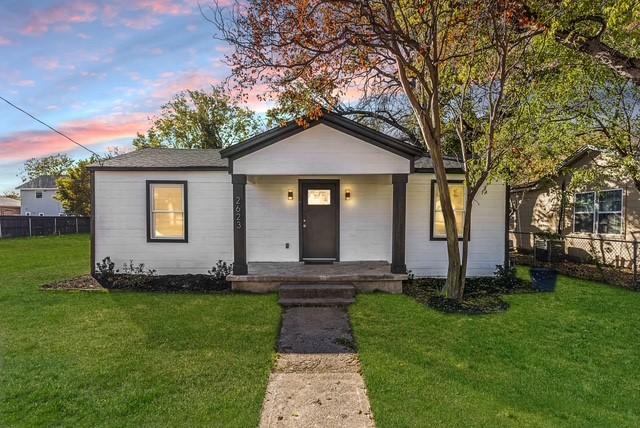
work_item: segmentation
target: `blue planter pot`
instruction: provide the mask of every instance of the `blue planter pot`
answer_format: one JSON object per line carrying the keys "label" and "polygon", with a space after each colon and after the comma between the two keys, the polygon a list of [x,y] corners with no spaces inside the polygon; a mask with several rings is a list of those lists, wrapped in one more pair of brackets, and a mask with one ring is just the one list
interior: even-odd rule
{"label": "blue planter pot", "polygon": [[538,291],[545,292],[554,292],[556,285],[558,272],[554,270],[546,268],[531,268],[530,271],[531,276],[533,288]]}

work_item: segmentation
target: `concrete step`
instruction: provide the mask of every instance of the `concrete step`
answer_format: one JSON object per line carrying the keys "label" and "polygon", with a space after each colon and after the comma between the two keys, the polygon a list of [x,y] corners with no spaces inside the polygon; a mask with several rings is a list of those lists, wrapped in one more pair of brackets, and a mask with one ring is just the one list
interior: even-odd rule
{"label": "concrete step", "polygon": [[313,284],[284,284],[279,287],[279,295],[281,299],[296,299],[325,298],[351,299],[355,297],[356,290],[354,286],[350,284],[311,283]]}
{"label": "concrete step", "polygon": [[355,298],[282,298],[282,296],[279,300],[279,304],[284,307],[324,307],[347,306],[355,302]]}

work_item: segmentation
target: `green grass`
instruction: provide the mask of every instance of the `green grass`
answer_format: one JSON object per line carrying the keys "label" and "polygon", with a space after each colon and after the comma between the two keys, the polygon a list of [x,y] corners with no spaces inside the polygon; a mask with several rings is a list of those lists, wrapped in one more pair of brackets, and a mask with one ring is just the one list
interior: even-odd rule
{"label": "green grass", "polygon": [[531,426],[640,427],[640,294],[599,284],[561,277],[556,293],[506,296],[512,308],[503,314],[479,316],[445,315],[420,305],[407,296],[361,295],[351,310],[352,321],[375,418],[379,427],[452,426],[468,427]]}
{"label": "green grass", "polygon": [[86,273],[89,267],[89,236],[58,237],[5,240],[0,241],[0,426],[256,426],[273,358],[279,320],[279,310],[274,296],[126,293],[43,292],[38,289],[41,284]]}

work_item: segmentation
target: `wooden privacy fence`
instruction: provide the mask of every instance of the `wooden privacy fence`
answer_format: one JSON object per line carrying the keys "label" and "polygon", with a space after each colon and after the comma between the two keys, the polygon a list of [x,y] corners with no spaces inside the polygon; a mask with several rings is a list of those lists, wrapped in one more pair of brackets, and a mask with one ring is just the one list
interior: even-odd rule
{"label": "wooden privacy fence", "polygon": [[0,216],[0,238],[26,237],[81,233],[90,233],[90,217],[70,217],[48,216]]}

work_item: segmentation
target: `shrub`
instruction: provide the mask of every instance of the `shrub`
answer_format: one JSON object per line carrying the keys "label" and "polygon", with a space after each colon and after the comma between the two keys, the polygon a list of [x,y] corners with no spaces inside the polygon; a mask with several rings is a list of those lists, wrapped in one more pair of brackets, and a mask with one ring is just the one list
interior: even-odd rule
{"label": "shrub", "polygon": [[495,276],[493,281],[496,287],[506,290],[512,290],[521,286],[523,282],[516,276],[516,270],[515,266],[506,267],[502,265],[496,265],[496,270],[494,274]]}
{"label": "shrub", "polygon": [[110,289],[167,292],[227,292],[231,287],[226,281],[226,277],[231,271],[231,265],[221,261],[207,274],[165,275],[156,275],[156,269],[145,269],[144,263],[134,264],[133,260],[123,264],[122,269],[115,269],[115,263],[107,256],[100,262],[96,264],[96,278],[103,287]]}
{"label": "shrub", "polygon": [[214,277],[218,281],[226,281],[226,277],[232,273],[233,269],[233,263],[228,264],[222,260],[218,260],[216,264],[212,269],[208,271],[208,274]]}

